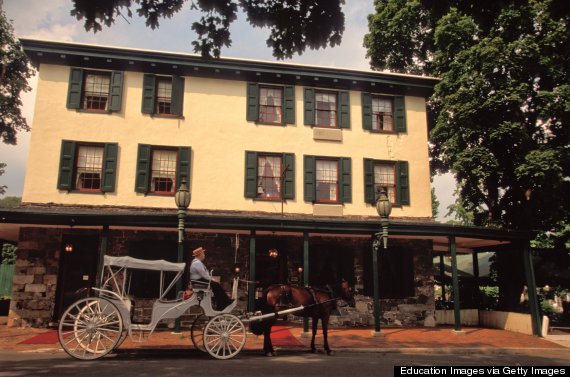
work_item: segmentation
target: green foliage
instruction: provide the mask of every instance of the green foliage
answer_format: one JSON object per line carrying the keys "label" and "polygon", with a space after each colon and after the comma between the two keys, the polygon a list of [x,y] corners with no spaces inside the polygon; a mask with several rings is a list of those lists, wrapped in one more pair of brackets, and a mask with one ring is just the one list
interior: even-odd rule
{"label": "green foliage", "polygon": [[[20,97],[21,91],[26,92],[30,90],[27,80],[32,76],[33,71],[28,64],[28,60],[18,40],[14,37],[14,33],[12,25],[6,18],[4,13],[0,8],[0,138],[4,143],[15,145],[17,141],[16,135],[18,131],[27,131],[31,130],[21,112],[22,103]],[[6,166],[0,166],[1,169]]]}
{"label": "green foliage", "polygon": [[14,208],[18,207],[21,203],[21,197],[17,197],[10,196],[0,199],[0,208]]}
{"label": "green foliage", "polygon": [[440,201],[438,199],[435,192],[435,188],[432,187],[431,189],[432,207],[432,217],[435,218],[438,216],[439,212]]}
{"label": "green foliage", "polygon": [[456,199],[455,202],[447,207],[448,211],[446,217],[450,216],[454,216],[453,220],[450,220],[446,223],[456,225],[474,225],[474,210],[466,209],[469,207],[473,207],[462,198],[460,192],[460,187],[458,186],[455,191],[454,195]]}
{"label": "green foliage", "polygon": [[[325,48],[328,44],[332,47],[339,44],[344,30],[344,14],[341,10],[345,0],[294,0],[286,1],[264,0],[190,0],[190,8],[202,12],[202,18],[192,24],[192,30],[199,36],[192,43],[195,52],[205,57],[220,57],[221,48],[230,46],[232,42],[229,30],[232,22],[236,20],[239,6],[246,14],[249,22],[253,27],[267,27],[271,32],[266,44],[273,49],[273,55],[279,59],[292,57],[294,53],[302,54],[308,46],[312,49]],[[146,19],[146,25],[152,29],[159,28],[159,19],[170,18],[181,11],[187,0],[166,0],[158,1],[136,0],[72,0],[73,4],[71,15],[84,22],[85,30],[101,31],[103,26],[111,27],[117,17],[132,17],[132,7],[137,5],[137,14]]]}
{"label": "green foliage", "polygon": [[479,286],[480,294],[480,303],[479,308],[485,310],[493,310],[497,308],[499,300],[499,287],[495,286]]}
{"label": "green foliage", "polygon": [[456,213],[464,209],[461,220],[475,225],[556,231],[562,222],[568,220],[570,209],[570,79],[568,68],[570,64],[570,2],[563,0],[532,0],[491,2],[444,0],[435,2],[423,0],[375,0],[376,14],[369,16],[370,33],[364,38],[372,68],[433,75],[441,78],[429,103],[434,125],[430,132],[433,174],[453,171],[460,186],[460,201],[451,209]]}
{"label": "green foliage", "polygon": [[17,247],[11,244],[7,243],[3,245],[2,250],[2,264],[14,264],[16,260],[16,255]]}
{"label": "green foliage", "polygon": [[[4,174],[5,173],[5,169],[6,165],[5,163],[0,163],[0,176]],[[4,195],[7,187],[6,185],[0,185],[0,195]]]}

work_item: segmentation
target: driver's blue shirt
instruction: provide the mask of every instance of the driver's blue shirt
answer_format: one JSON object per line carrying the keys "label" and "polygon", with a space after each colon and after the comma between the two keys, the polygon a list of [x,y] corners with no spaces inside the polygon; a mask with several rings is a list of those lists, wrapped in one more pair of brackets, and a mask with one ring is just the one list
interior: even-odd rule
{"label": "driver's blue shirt", "polygon": [[204,263],[197,258],[194,258],[191,263],[190,268],[190,279],[193,280],[197,280],[204,279],[208,281],[212,280],[211,279],[210,275]]}

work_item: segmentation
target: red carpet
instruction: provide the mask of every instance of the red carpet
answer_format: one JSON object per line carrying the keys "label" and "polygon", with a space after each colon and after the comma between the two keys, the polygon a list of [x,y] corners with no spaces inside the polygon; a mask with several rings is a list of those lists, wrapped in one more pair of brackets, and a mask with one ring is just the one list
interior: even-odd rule
{"label": "red carpet", "polygon": [[304,347],[304,345],[291,334],[287,327],[283,326],[276,325],[272,327],[271,336],[272,344],[275,346],[283,346]]}
{"label": "red carpet", "polygon": [[58,331],[56,330],[51,330],[47,332],[39,334],[33,337],[23,341],[18,344],[53,344],[58,343]]}

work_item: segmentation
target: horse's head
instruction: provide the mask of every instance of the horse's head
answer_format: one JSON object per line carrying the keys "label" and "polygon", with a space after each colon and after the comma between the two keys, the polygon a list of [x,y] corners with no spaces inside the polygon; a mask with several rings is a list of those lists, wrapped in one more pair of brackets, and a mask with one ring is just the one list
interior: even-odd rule
{"label": "horse's head", "polygon": [[350,307],[355,307],[355,301],[353,291],[351,287],[350,286],[349,282],[344,279],[342,279],[341,286],[341,298],[345,301],[347,302]]}

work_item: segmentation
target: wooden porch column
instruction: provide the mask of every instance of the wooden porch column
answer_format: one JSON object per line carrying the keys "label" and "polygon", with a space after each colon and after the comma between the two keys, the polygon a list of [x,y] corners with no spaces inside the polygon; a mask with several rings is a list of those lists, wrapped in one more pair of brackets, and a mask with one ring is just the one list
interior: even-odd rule
{"label": "wooden porch column", "polygon": [[256,289],[254,281],[255,281],[256,271],[255,261],[256,257],[256,231],[251,229],[250,234],[250,239],[249,262],[249,279],[250,283],[248,285],[248,312],[254,312],[255,296],[255,289]]}
{"label": "wooden porch column", "polygon": [[523,248],[523,258],[525,274],[528,289],[529,305],[531,313],[531,320],[533,332],[533,335],[540,337],[543,337],[542,330],[542,323],[539,310],[538,299],[536,291],[536,287],[534,271],[531,252],[530,248],[527,243]]}
{"label": "wooden porch column", "polygon": [[102,229],[101,236],[99,256],[98,263],[96,279],[95,281],[96,287],[101,288],[103,282],[102,282],[104,270],[104,257],[106,254],[108,249],[109,225],[104,225]]}
{"label": "wooden porch column", "polygon": [[452,277],[453,285],[454,314],[454,330],[457,332],[461,332],[460,300],[457,265],[456,244],[456,240],[455,236],[449,236],[449,244],[451,256]]}
{"label": "wooden porch column", "polygon": [[445,277],[445,271],[444,256],[444,252],[440,253],[440,259],[439,264],[441,280],[442,286],[441,284],[442,296],[442,304],[445,308],[446,302],[446,298]]}
{"label": "wooden porch column", "polygon": [[479,271],[478,256],[478,252],[474,251],[472,254],[473,271],[475,290],[474,295],[475,293],[475,303],[477,307],[478,308],[479,308],[480,302]]}

